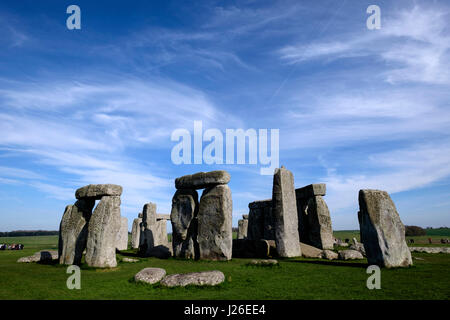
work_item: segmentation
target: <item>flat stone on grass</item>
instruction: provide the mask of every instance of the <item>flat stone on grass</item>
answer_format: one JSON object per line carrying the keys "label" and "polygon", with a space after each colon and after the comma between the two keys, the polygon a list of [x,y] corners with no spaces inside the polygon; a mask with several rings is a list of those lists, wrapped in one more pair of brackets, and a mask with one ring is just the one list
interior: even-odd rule
{"label": "flat stone on grass", "polygon": [[154,284],[157,283],[163,279],[166,274],[166,270],[159,268],[146,268],[137,273],[134,278],[136,282],[142,282],[150,284]]}
{"label": "flat stone on grass", "polygon": [[174,274],[166,276],[161,282],[162,286],[171,287],[192,285],[199,286],[214,286],[222,283],[226,280],[224,274],[220,271],[214,270],[216,271],[211,271],[197,272],[182,274]]}

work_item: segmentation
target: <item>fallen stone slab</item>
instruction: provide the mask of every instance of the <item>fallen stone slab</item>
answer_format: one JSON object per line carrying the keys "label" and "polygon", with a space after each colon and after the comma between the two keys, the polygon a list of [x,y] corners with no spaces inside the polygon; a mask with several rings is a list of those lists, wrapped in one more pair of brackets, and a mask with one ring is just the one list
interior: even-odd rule
{"label": "fallen stone slab", "polygon": [[338,256],[339,260],[347,260],[360,259],[364,259],[363,255],[358,251],[354,250],[342,250],[338,252]]}
{"label": "fallen stone slab", "polygon": [[355,243],[349,246],[349,248],[350,250],[354,250],[358,251],[364,256],[366,256],[366,254],[364,246],[362,243]]}
{"label": "fallen stone slab", "polygon": [[435,253],[450,253],[450,247],[409,247],[409,250],[412,252]]}
{"label": "fallen stone slab", "polygon": [[301,252],[303,257],[310,258],[322,258],[322,254],[323,254],[322,250],[304,243],[301,243],[300,241]]}
{"label": "fallen stone slab", "polygon": [[185,286],[189,285],[202,286],[214,286],[222,283],[226,280],[224,274],[220,271],[214,270],[216,271],[211,271],[197,272],[182,274],[174,274],[166,276],[161,282],[160,284],[168,287]]}
{"label": "fallen stone slab", "polygon": [[123,259],[122,257],[122,262],[127,262],[132,263],[139,262],[139,261],[138,259],[128,258],[124,257]]}
{"label": "fallen stone slab", "polygon": [[110,184],[91,184],[80,188],[76,190],[75,195],[76,199],[89,198],[94,198],[99,201],[103,196],[120,196],[123,190],[120,185]]}
{"label": "fallen stone slab", "polygon": [[323,250],[322,257],[323,259],[332,260],[338,259],[338,253],[335,252],[330,250]]}
{"label": "fallen stone slab", "polygon": [[194,174],[190,175],[186,175],[175,179],[175,185],[176,189],[203,189],[223,184],[228,184],[231,178],[229,172],[222,170],[206,172],[201,172]]}
{"label": "fallen stone slab", "polygon": [[41,262],[50,262],[54,260],[58,260],[58,253],[59,252],[50,250],[48,251],[45,250],[34,253],[32,256],[22,257],[17,260],[18,263],[22,263]]}
{"label": "fallen stone slab", "polygon": [[265,259],[259,260],[253,259],[255,260],[251,260],[249,264],[251,265],[264,266],[272,266],[279,265],[279,262],[277,260],[273,259]]}
{"label": "fallen stone slab", "polygon": [[159,282],[163,279],[166,274],[166,270],[159,268],[145,268],[136,274],[134,278],[136,282],[142,282],[150,284],[154,284]]}

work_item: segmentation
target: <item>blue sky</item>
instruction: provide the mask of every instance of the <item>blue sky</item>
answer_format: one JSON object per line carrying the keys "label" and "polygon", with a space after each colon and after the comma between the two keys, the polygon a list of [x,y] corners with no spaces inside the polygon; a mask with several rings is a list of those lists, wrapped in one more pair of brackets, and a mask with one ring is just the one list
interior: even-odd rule
{"label": "blue sky", "polygon": [[[357,229],[358,190],[362,188],[382,189],[391,193],[404,224],[437,227],[450,225],[450,5],[445,1],[173,1],[1,1],[0,9],[0,232],[21,229],[57,229],[66,205],[74,202],[75,189],[90,183],[115,183],[124,186],[121,210],[131,223],[146,202],[156,202],[159,213],[170,213],[175,177],[200,171],[223,169],[230,171],[233,200],[233,226],[248,209],[248,202],[272,197],[272,176],[260,175],[260,165],[174,165],[171,160],[171,151],[176,143],[170,140],[172,131],[182,127],[192,132],[194,120],[202,120],[204,129],[280,129],[280,162],[294,173],[296,187],[322,182],[327,184],[327,200],[334,229]],[[68,30],[66,9],[71,3],[81,7],[81,30]],[[375,3],[381,8],[381,30],[368,30],[366,8]]]}

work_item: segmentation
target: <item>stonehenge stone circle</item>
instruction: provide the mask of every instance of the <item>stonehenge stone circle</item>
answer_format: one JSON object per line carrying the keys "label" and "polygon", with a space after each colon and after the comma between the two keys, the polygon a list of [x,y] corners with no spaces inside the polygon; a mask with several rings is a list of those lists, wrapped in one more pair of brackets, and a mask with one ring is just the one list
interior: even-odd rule
{"label": "stonehenge stone circle", "polygon": [[359,191],[359,206],[360,208],[358,216],[360,224],[361,241],[364,245],[365,250],[369,264],[375,264],[380,266],[389,268],[394,267],[406,267],[412,265],[411,253],[407,246],[405,238],[405,228],[396,209],[395,205],[387,192],[379,190],[364,189]]}
{"label": "stonehenge stone circle", "polygon": [[139,248],[140,238],[140,225],[142,222],[142,218],[135,218],[133,221],[132,230],[131,245],[133,249],[137,249]]}
{"label": "stonehenge stone circle", "polygon": [[119,231],[117,235],[117,242],[116,249],[120,251],[129,249],[128,248],[128,219],[125,217],[120,217],[120,226]]}
{"label": "stonehenge stone circle", "polygon": [[117,264],[115,252],[116,254],[117,233],[119,232],[121,224],[120,207],[121,201],[119,196],[103,196],[95,209],[89,222],[86,254],[85,258],[86,262],[89,266],[102,268],[107,267],[115,267]]}
{"label": "stonehenge stone circle", "polygon": [[181,286],[183,287],[188,285],[203,286],[207,285],[214,286],[219,284],[225,281],[225,275],[220,271],[214,270],[216,271],[209,271],[197,272],[182,274],[172,274],[167,276],[161,281],[161,285],[169,287]]}
{"label": "stonehenge stone circle", "polygon": [[326,192],[326,184],[312,184],[295,190],[297,205],[300,241],[321,249],[333,249],[333,237],[331,221],[329,210],[325,202],[322,197]]}
{"label": "stonehenge stone circle", "polygon": [[298,228],[298,220],[296,200],[294,185],[294,180],[293,173],[283,167],[280,168],[276,168],[273,179],[273,197],[272,195],[273,204],[272,209],[275,222],[275,237],[277,252],[280,257],[296,257],[301,256],[300,242]]}
{"label": "stonehenge stone circle", "polygon": [[198,215],[198,234],[197,238],[199,246],[200,259],[221,260],[230,260],[232,256],[232,199],[230,187],[221,184],[204,190],[200,200]]}
{"label": "stonehenge stone circle", "polygon": [[165,269],[159,268],[145,268],[136,274],[134,278],[136,282],[142,282],[150,284],[154,284],[160,281],[165,277],[166,273]]}
{"label": "stonehenge stone circle", "polygon": [[197,223],[198,201],[198,194],[196,190],[192,189],[180,189],[182,190],[177,190],[172,199],[172,208],[170,218],[172,226],[172,239],[173,253],[175,257],[190,259],[194,259],[199,256],[197,238]]}
{"label": "stonehenge stone circle", "polygon": [[68,265],[77,264],[77,265],[81,263],[82,255],[86,247],[88,234],[88,225],[95,203],[95,199],[81,199],[76,201],[74,205],[67,205],[60,224],[58,249],[59,263]]}
{"label": "stonehenge stone circle", "polygon": [[228,184],[230,180],[230,176],[228,172],[221,170],[216,171],[206,172],[201,172],[194,174],[180,177],[175,180],[175,185],[176,189],[203,189],[211,187],[222,184]]}

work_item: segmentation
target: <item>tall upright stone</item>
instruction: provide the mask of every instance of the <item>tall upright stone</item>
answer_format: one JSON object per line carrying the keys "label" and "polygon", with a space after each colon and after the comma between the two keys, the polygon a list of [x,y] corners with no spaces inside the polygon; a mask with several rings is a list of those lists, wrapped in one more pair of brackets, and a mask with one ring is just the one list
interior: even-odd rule
{"label": "tall upright stone", "polygon": [[120,206],[121,203],[120,196],[103,196],[94,211],[90,220],[88,230],[87,247],[85,260],[87,264],[92,267],[98,267],[102,268],[107,267],[114,267],[117,265],[116,256],[117,233],[119,232],[121,223]]}
{"label": "tall upright stone", "polygon": [[301,242],[322,249],[333,249],[333,234],[330,213],[326,203],[323,198],[326,192],[326,184],[312,184],[301,188],[296,189],[296,196],[298,216],[299,226],[299,236]]}
{"label": "tall upright stone", "polygon": [[140,244],[139,249],[140,253],[144,256],[161,256],[161,252],[165,251],[164,255],[170,255],[170,252],[167,234],[166,223],[167,220],[157,220],[156,204],[152,203],[146,203],[143,208],[143,214],[141,226]]}
{"label": "tall upright stone", "polygon": [[120,226],[119,231],[117,235],[117,242],[116,249],[120,251],[129,249],[128,248],[128,219],[125,217],[120,217]]}
{"label": "tall upright stone", "polygon": [[298,221],[294,181],[293,173],[282,166],[281,168],[276,168],[273,179],[273,197],[272,195],[273,204],[272,208],[275,222],[275,239],[277,252],[280,257],[296,257],[301,255],[300,243],[298,229]]}
{"label": "tall upright stone", "polygon": [[389,268],[394,267],[406,267],[412,265],[412,258],[405,239],[405,228],[396,209],[395,205],[387,192],[379,190],[371,190],[367,189],[359,191],[359,205],[360,207],[359,216],[361,239],[363,243],[369,264],[375,264],[380,266]]}
{"label": "tall upright stone", "polygon": [[248,219],[242,219],[238,221],[238,228],[237,239],[247,239],[248,227]]}
{"label": "tall upright stone", "polygon": [[199,251],[197,239],[197,235],[198,225],[197,221],[198,205],[198,194],[196,190],[190,189],[182,189],[176,191],[176,192],[172,199],[172,208],[170,218],[172,226],[172,241],[173,253],[175,257],[190,259],[195,259],[199,257]]}
{"label": "tall upright stone", "polygon": [[198,239],[200,255],[200,259],[215,260],[230,260],[232,256],[232,200],[231,191],[228,185],[218,185],[204,190],[200,200],[198,216]]}
{"label": "tall upright stone", "polygon": [[60,224],[58,251],[60,264],[65,264],[69,265],[81,263],[82,255],[86,247],[88,232],[88,224],[92,214],[92,210],[95,204],[95,200],[91,199],[81,199],[76,201],[74,205],[68,205],[66,208]]}
{"label": "tall upright stone", "polygon": [[141,229],[140,231],[140,225],[142,222],[142,218],[135,218],[133,221],[132,230],[131,245],[133,249],[135,249],[139,248],[140,238]]}

